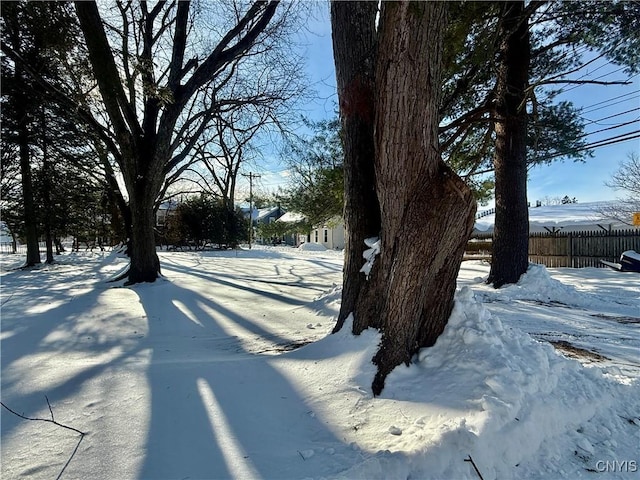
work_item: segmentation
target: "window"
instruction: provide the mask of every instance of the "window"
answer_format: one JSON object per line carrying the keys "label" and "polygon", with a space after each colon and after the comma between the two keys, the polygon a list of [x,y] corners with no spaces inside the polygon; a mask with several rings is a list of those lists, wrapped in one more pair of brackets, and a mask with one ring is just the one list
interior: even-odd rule
{"label": "window", "polygon": [[326,229],[324,229],[324,243],[328,243],[328,230]]}
{"label": "window", "polygon": [[318,230],[316,230],[315,233],[315,243],[318,243]]}

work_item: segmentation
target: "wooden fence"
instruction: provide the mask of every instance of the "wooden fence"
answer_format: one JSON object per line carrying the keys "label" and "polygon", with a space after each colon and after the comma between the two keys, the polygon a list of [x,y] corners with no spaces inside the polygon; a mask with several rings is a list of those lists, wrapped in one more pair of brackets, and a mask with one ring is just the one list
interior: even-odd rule
{"label": "wooden fence", "polygon": [[[630,230],[606,231],[590,231],[543,233],[531,233],[529,237],[529,262],[542,264],[548,267],[571,267],[575,268],[590,267],[604,267],[599,260],[606,260],[612,262],[618,262],[622,252],[629,250],[640,252],[640,229],[628,229]],[[471,240],[467,249],[467,258],[480,258],[490,256],[492,234],[476,234]]]}

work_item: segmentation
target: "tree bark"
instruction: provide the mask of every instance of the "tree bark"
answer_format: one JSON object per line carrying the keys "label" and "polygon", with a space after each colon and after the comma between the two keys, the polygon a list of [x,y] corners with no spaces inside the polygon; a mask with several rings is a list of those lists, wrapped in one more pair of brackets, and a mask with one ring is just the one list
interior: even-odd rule
{"label": "tree bark", "polygon": [[43,226],[45,238],[46,254],[46,263],[50,264],[54,263],[53,246],[53,238],[51,224],[52,217],[51,210],[51,200],[53,168],[49,157],[49,153],[46,123],[46,114],[43,107],[40,113],[41,117],[40,130],[42,154],[42,184],[41,188],[42,194],[42,207],[44,211]]}
{"label": "tree bark", "polygon": [[378,268],[376,295],[383,335],[380,347],[373,360],[379,368],[372,386],[375,395],[381,392],[387,375],[400,363],[408,364],[419,348],[433,345],[445,327],[453,307],[457,276],[466,244],[474,225],[475,203],[471,190],[441,159],[438,140],[438,113],[442,68],[442,43],[446,20],[446,4],[442,2],[390,2],[383,5],[376,77],[377,104],[376,109],[376,164],[377,188],[382,220],[381,253],[374,268]]}
{"label": "tree bark", "polygon": [[495,177],[495,199],[496,207],[491,270],[487,282],[492,284],[496,288],[506,284],[516,283],[528,267],[528,244],[529,226],[527,196],[527,174],[526,141],[527,128],[526,93],[529,77],[530,47],[528,22],[524,12],[525,4],[521,1],[503,3],[502,26],[500,30],[500,44],[498,58],[497,95],[493,115],[495,119],[496,145],[494,161]]}
{"label": "tree bark", "polygon": [[21,125],[19,135],[19,149],[21,176],[24,207],[24,214],[25,232],[27,248],[25,267],[30,267],[41,263],[41,259],[38,240],[36,208],[33,195],[33,189],[30,160],[30,151],[28,143],[28,133],[25,126]]}
{"label": "tree bark", "polygon": [[129,254],[131,262],[127,284],[132,284],[144,282],[154,282],[161,273],[159,259],[156,251],[154,225],[155,227],[155,220],[154,205],[156,194],[151,188],[141,188],[135,190],[130,199],[130,209],[132,221],[132,235]]}
{"label": "tree bark", "polygon": [[[438,112],[442,65],[441,53],[447,6],[442,2],[386,2],[382,7],[376,55],[366,57],[375,59],[375,83],[373,87],[349,89],[348,68],[341,69],[341,61],[357,71],[359,58],[351,53],[372,44],[370,39],[355,35],[350,43],[336,39],[349,37],[341,29],[347,28],[357,33],[359,29],[334,14],[339,4],[332,4],[332,20],[341,109],[345,130],[345,146],[350,138],[353,144],[344,152],[352,175],[358,175],[372,157],[367,141],[356,142],[352,139],[365,138],[371,131],[371,124],[362,122],[362,137],[358,137],[348,127],[351,111],[361,112],[366,104],[374,106],[374,175],[360,189],[352,188],[354,179],[345,182],[345,196],[350,205],[344,215],[351,221],[349,234],[361,232],[358,243],[347,243],[343,298],[349,302],[341,316],[354,309],[354,334],[369,326],[377,328],[382,332],[382,341],[373,361],[379,368],[372,385],[373,394],[380,395],[387,375],[399,364],[408,363],[420,348],[433,345],[445,326],[452,310],[457,276],[466,243],[473,227],[475,207],[472,191],[441,160],[438,139]],[[375,261],[368,281],[358,272],[363,264],[361,239],[365,236],[360,219],[369,218],[363,192],[370,184],[374,180],[379,217],[381,251]],[[340,55],[350,57],[354,65]],[[368,224],[371,228],[379,226],[373,222]],[[367,101],[375,95],[375,102]]]}
{"label": "tree bark", "polygon": [[369,237],[377,237],[380,233],[380,212],[375,186],[375,171],[374,167],[375,149],[374,139],[376,38],[375,19],[377,11],[377,2],[362,1],[358,2],[332,1],[331,6],[332,33],[342,128],[344,157],[344,174],[345,204],[344,211],[345,233],[345,252],[341,309],[334,332],[340,330],[349,314],[354,313],[353,332],[358,334],[368,326],[369,320],[355,311],[359,298],[367,296],[365,292],[369,284],[360,270],[364,262],[362,254],[366,248],[364,240]]}

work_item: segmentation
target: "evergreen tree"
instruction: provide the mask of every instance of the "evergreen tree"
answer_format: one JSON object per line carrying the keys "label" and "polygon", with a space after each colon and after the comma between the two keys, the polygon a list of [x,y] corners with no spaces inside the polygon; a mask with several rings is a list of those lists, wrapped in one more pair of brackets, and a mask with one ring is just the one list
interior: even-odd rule
{"label": "evergreen tree", "polygon": [[[459,3],[454,9],[454,21],[449,29],[450,47],[446,53],[449,75],[440,112],[445,120],[440,130],[442,148],[453,167],[468,178],[479,173],[495,171],[496,193],[496,228],[490,282],[496,286],[517,281],[527,268],[527,244],[524,240],[528,227],[526,192],[526,166],[562,159],[583,160],[590,156],[579,110],[567,102],[554,103],[559,90],[549,89],[549,85],[593,83],[599,84],[618,83],[567,78],[590,61],[576,52],[577,47],[591,48],[604,57],[627,66],[627,72],[635,72],[640,41],[638,34],[640,11],[636,2],[532,2],[528,4],[495,2],[486,4]],[[522,101],[507,123],[496,110],[515,89]],[[526,125],[525,139],[499,140],[499,125]],[[527,35],[529,47],[520,47],[521,54],[506,59],[504,46],[511,36],[513,42]],[[507,76],[523,69],[519,64],[525,57],[530,59],[526,82],[521,79],[513,86]],[[498,145],[517,145],[521,147],[510,152],[499,150]],[[514,9],[518,9],[517,19],[513,13]],[[513,36],[518,28],[520,37]]]}
{"label": "evergreen tree", "polygon": [[[40,262],[38,222],[38,209],[33,171],[36,166],[35,160],[39,152],[41,161],[49,160],[44,156],[46,142],[38,142],[45,137],[36,135],[43,130],[42,120],[46,115],[46,110],[52,104],[41,93],[31,73],[36,72],[39,77],[54,82],[60,77],[60,66],[71,50],[75,39],[73,16],[68,3],[53,2],[28,2],[22,1],[5,3],[2,8],[2,52],[12,52],[11,56],[2,58],[2,93],[3,101],[2,118],[3,130],[2,145],[14,144],[17,148],[8,150],[16,153],[19,159],[21,184],[24,233],[27,245],[27,255],[25,266],[32,266]],[[50,189],[51,184],[39,185],[43,192]],[[47,260],[52,262],[52,256],[48,255]]]}
{"label": "evergreen tree", "polygon": [[292,186],[286,189],[277,198],[287,210],[299,213],[306,216],[308,227],[324,224],[333,217],[342,217],[344,206],[344,172],[343,168],[344,158],[340,135],[340,125],[338,119],[327,121],[313,122],[305,121],[306,126],[310,128],[313,134],[310,138],[298,138],[290,143],[287,154]]}

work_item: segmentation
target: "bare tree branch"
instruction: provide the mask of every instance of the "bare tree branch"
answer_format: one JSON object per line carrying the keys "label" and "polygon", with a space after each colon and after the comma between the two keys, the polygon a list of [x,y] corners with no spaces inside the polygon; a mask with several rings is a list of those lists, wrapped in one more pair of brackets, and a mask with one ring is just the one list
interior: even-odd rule
{"label": "bare tree branch", "polygon": [[70,426],[60,423],[55,420],[52,408],[46,395],[45,398],[51,415],[51,419],[29,417],[19,413],[9,407],[0,401],[0,405],[13,414],[20,418],[31,421],[50,423],[62,428],[70,430],[79,434],[80,437],[71,455],[56,478],[56,480],[59,480],[77,452],[82,441],[87,433]]}

